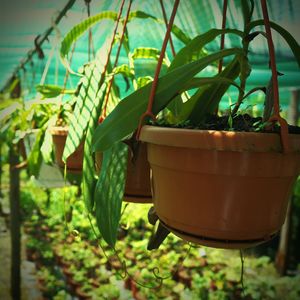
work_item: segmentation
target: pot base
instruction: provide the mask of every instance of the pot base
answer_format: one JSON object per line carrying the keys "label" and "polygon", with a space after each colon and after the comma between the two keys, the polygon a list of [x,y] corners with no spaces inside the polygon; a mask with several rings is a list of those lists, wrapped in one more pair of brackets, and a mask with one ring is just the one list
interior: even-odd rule
{"label": "pot base", "polygon": [[260,239],[244,240],[232,240],[218,239],[209,237],[201,236],[194,235],[186,232],[175,229],[167,225],[160,219],[159,219],[162,225],[171,232],[180,238],[189,242],[190,242],[204,246],[216,248],[229,249],[243,249],[253,247],[265,242],[266,242],[274,238],[278,233],[275,233],[269,236]]}
{"label": "pot base", "polygon": [[142,195],[136,195],[128,194],[124,194],[124,200],[125,202],[134,203],[139,203],[143,204],[152,203],[152,196]]}

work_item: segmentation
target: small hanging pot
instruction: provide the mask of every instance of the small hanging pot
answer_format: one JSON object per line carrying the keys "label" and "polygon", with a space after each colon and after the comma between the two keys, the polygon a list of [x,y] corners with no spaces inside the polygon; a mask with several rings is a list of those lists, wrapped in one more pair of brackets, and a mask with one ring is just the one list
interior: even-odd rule
{"label": "small hanging pot", "polygon": [[[66,127],[53,127],[49,130],[52,135],[55,151],[55,156],[57,165],[61,168],[64,169],[65,165],[62,159],[64,149],[68,133],[68,128]],[[76,150],[76,151],[69,156],[66,162],[68,172],[73,173],[80,173],[82,172],[83,160],[83,141]]]}
{"label": "small hanging pot", "polygon": [[[128,156],[127,171],[124,196],[124,201],[128,202],[137,203],[152,203],[151,187],[150,182],[150,166],[147,159],[147,148],[146,144],[141,143],[139,151],[138,151],[136,160],[133,161],[131,155],[130,151],[128,151]],[[95,168],[97,173],[99,174],[102,162],[103,156],[101,152],[97,152],[95,156]]]}

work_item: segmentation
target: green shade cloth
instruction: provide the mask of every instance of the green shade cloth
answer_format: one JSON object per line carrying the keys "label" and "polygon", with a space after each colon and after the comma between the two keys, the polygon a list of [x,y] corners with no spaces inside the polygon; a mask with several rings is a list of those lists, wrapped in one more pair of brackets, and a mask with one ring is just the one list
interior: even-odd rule
{"label": "green shade cloth", "polygon": [[[50,26],[57,15],[68,1],[48,0],[40,1],[30,0],[26,1],[14,0],[3,0],[0,15],[1,30],[0,35],[0,88],[2,88],[11,76],[17,66],[34,44],[34,38],[39,34],[43,34]],[[50,36],[43,46],[45,58],[41,60],[34,56],[32,62],[27,64],[24,70],[19,71],[25,98],[32,98],[35,94],[35,84],[39,84],[49,56],[54,51],[44,83],[63,85],[66,71],[60,60],[58,53],[59,44],[54,48],[59,36],[63,37],[75,24],[87,17],[87,9],[84,1],[78,0]],[[175,20],[175,24],[185,31],[189,36],[193,37],[210,29],[211,28],[221,28],[223,1],[219,0],[204,1],[194,0],[181,0]],[[280,77],[281,93],[281,99],[283,106],[288,103],[290,95],[289,91],[300,87],[300,73],[291,51],[283,39],[273,31],[278,70],[285,75]],[[131,50],[138,46],[161,48],[165,30],[164,24],[158,24],[150,20],[133,20],[128,26]],[[268,1],[270,18],[288,30],[300,44],[300,26],[299,22],[300,10],[300,0],[274,0]],[[266,40],[263,36],[258,36],[250,49],[250,59],[253,67],[253,71],[248,83],[248,88],[259,85],[266,85],[270,78],[269,61]],[[113,21],[105,21],[93,27],[93,45],[96,50],[111,37],[113,26]],[[88,60],[88,38],[85,34],[76,44],[72,61],[72,67],[75,71]],[[241,0],[231,0],[228,7],[227,28],[242,28]],[[141,10],[157,17],[163,18],[159,1],[135,0],[132,6],[132,10]],[[93,15],[105,10],[118,10],[121,1],[101,0],[92,0],[91,5],[91,14]],[[226,35],[225,47],[231,47],[240,43],[234,35]],[[143,72],[146,67],[154,71],[154,65],[143,63],[137,66],[137,71]],[[256,8],[253,19],[262,18],[259,1],[256,0]],[[170,15],[174,1],[164,0],[168,17]],[[74,76],[70,76],[67,87],[76,87],[78,79]],[[118,76],[117,81],[125,95],[126,84],[122,78]],[[220,42],[216,41],[208,45],[208,50],[217,50]],[[176,52],[184,45],[173,36]],[[121,52],[120,64],[127,62],[124,52]],[[168,46],[168,56],[172,58],[171,50]]]}

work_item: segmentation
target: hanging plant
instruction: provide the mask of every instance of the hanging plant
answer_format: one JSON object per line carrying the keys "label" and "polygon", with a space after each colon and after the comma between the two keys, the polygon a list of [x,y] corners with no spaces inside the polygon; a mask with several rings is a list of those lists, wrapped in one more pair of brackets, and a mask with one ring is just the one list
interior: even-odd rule
{"label": "hanging plant", "polygon": [[[155,247],[162,243],[159,234],[165,237],[169,231],[189,241],[216,247],[239,248],[252,246],[272,238],[279,230],[284,220],[288,198],[294,181],[299,173],[299,158],[300,143],[299,136],[287,132],[288,127],[280,116],[275,97],[276,84],[267,92],[266,107],[271,103],[273,115],[268,122],[237,113],[244,98],[260,89],[256,88],[245,92],[246,82],[252,71],[248,56],[250,43],[260,32],[252,30],[258,25],[266,23],[279,33],[291,48],[300,67],[300,47],[293,37],[284,29],[275,23],[269,22],[265,14],[264,20],[251,21],[255,2],[243,1],[244,31],[229,29],[217,30],[213,29],[195,38],[182,49],[174,58],[166,74],[125,97],[96,129],[93,139],[93,147],[95,151],[104,151],[111,148],[115,143],[124,139],[136,131],[141,117],[141,125],[147,123],[153,125],[141,127],[141,140],[148,143],[148,158],[153,172],[152,187],[155,211],[150,214],[150,220],[154,224],[158,218],[163,232],[158,232],[156,237],[159,241]],[[206,44],[223,34],[233,34],[241,39],[241,47],[222,50],[204,56],[196,57]],[[231,85],[238,88],[238,99],[231,113],[219,118],[215,113],[223,96]],[[195,76],[207,67],[226,58],[226,64],[217,75],[209,78]],[[152,86],[158,86],[152,90],[153,107],[148,102]],[[273,65],[273,80],[278,77]],[[267,29],[266,36],[270,44],[270,34]],[[148,122],[156,116],[160,116],[156,121]],[[196,92],[189,94],[189,90],[196,88]],[[290,152],[282,153],[287,150],[288,143]],[[278,121],[282,127],[274,125]],[[241,84],[235,83],[238,78]]]}

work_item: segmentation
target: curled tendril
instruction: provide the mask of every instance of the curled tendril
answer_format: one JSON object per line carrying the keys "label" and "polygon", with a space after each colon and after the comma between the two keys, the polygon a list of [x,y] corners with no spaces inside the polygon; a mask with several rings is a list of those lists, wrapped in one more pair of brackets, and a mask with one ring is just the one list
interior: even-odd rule
{"label": "curled tendril", "polygon": [[[121,265],[121,271],[117,271],[118,275],[120,275],[122,279],[128,278],[137,285],[144,288],[150,289],[157,290],[161,288],[163,284],[163,281],[170,278],[182,267],[185,260],[188,256],[190,253],[191,248],[197,248],[192,243],[186,242],[189,246],[186,253],[183,258],[179,258],[178,261],[177,266],[169,275],[163,276],[160,275],[160,270],[158,267],[154,267],[151,271],[157,283],[156,285],[148,285],[138,281],[128,272],[126,261],[121,259],[118,252],[117,251],[114,247],[110,247],[112,251],[113,251],[116,258],[117,258]],[[110,262],[110,258],[107,254],[101,242],[101,236],[98,235],[92,223],[91,217],[89,213],[87,211],[87,215],[91,228],[98,243],[98,246],[102,251],[105,257]]]}

